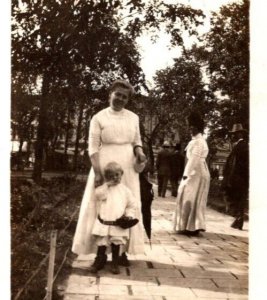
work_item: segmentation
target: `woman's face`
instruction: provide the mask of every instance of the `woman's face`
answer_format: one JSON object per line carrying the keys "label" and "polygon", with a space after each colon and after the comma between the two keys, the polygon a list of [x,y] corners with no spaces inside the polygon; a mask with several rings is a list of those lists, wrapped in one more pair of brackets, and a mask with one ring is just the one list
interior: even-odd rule
{"label": "woman's face", "polygon": [[129,98],[129,90],[125,88],[121,87],[116,87],[110,94],[109,99],[110,107],[116,111],[120,111],[121,110],[125,107],[128,102]]}

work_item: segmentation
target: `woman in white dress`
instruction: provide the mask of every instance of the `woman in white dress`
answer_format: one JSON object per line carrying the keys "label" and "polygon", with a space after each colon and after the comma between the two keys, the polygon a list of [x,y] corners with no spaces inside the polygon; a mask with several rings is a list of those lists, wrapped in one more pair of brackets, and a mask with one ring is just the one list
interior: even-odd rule
{"label": "woman in white dress", "polygon": [[96,252],[96,247],[93,239],[92,230],[96,217],[96,203],[94,195],[95,188],[103,183],[103,169],[110,161],[114,161],[120,164],[124,172],[121,182],[127,186],[132,192],[137,202],[136,218],[140,220],[137,225],[130,229],[130,239],[124,250],[120,261],[121,265],[129,266],[129,262],[125,253],[134,254],[140,254],[144,253],[144,237],[141,210],[139,175],[134,169],[134,165],[135,161],[143,162],[147,159],[143,152],[139,126],[139,119],[137,115],[130,111],[124,108],[134,91],[132,86],[128,83],[121,80],[116,80],[111,87],[109,97],[109,107],[102,110],[93,116],[90,124],[89,137],[89,153],[92,165],[81,205],[79,217],[72,247],[72,251],[77,254],[87,254]]}
{"label": "woman in white dress", "polygon": [[206,231],[205,218],[205,213],[210,181],[210,174],[206,162],[206,158],[208,154],[208,147],[205,138],[203,137],[204,123],[199,114],[194,112],[187,118],[192,139],[186,147],[186,155],[187,161],[183,175],[183,178],[178,189],[178,193],[174,218],[174,230],[179,233],[189,235],[198,235],[200,231]]}

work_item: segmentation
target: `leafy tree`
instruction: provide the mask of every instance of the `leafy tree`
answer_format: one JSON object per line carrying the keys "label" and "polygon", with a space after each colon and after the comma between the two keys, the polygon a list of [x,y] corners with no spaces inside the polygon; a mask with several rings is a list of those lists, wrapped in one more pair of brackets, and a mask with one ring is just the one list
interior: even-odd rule
{"label": "leafy tree", "polygon": [[28,81],[25,82],[21,77],[19,85],[17,79],[12,83],[14,88],[12,92],[11,99],[12,99],[11,104],[12,134],[18,136],[20,141],[19,152],[21,152],[24,141],[30,142],[34,135],[33,123],[35,120],[38,112],[38,108],[40,100],[38,96],[33,94],[29,95],[28,86],[29,88]]}
{"label": "leafy tree", "polygon": [[233,123],[242,123],[247,129],[249,126],[249,0],[243,0],[238,3],[233,3],[222,7],[218,13],[213,13],[211,21],[211,31],[206,35],[202,55],[202,59],[207,62],[210,80],[210,88],[216,95],[217,101],[212,120],[212,129],[218,129],[223,128],[230,129]]}
{"label": "leafy tree", "polygon": [[212,95],[205,87],[202,76],[201,65],[191,59],[187,59],[184,55],[176,60],[173,66],[157,72],[155,79],[155,87],[148,97],[143,102],[141,117],[144,121],[146,115],[151,114],[154,118],[154,125],[151,132],[144,131],[145,142],[149,145],[150,150],[156,139],[162,134],[169,133],[173,131],[178,131],[181,141],[185,142],[189,140],[189,136],[186,127],[186,117],[193,108],[201,112],[205,116],[210,110],[213,104],[212,99]]}
{"label": "leafy tree", "polygon": [[[138,65],[139,55],[134,44],[127,36],[122,34],[111,11],[110,3],[102,1],[81,1],[74,3],[67,1],[57,1],[44,0],[42,4],[35,2],[27,3],[24,13],[19,7],[19,2],[14,2],[13,7],[13,32],[12,65],[14,73],[20,72],[42,77],[41,101],[39,109],[39,123],[37,132],[36,157],[34,176],[36,180],[40,180],[44,146],[48,135],[47,122],[51,108],[64,99],[56,99],[51,96],[52,91],[58,86],[68,87],[73,93],[76,104],[81,115],[87,98],[92,93],[93,87],[99,83],[104,82],[103,77],[105,77],[107,83],[116,76],[128,76],[133,83],[137,84],[144,78]],[[79,117],[77,137],[79,134],[81,121]]]}
{"label": "leafy tree", "polygon": [[220,11],[212,14],[211,23],[211,30],[203,37],[202,46],[195,46],[186,53],[192,57],[201,64],[208,80],[207,85],[212,94],[213,98],[209,112],[207,116],[209,131],[208,141],[210,150],[209,155],[210,159],[216,154],[218,145],[223,144],[229,137],[228,133],[234,123],[242,123],[245,128],[249,128],[249,0],[243,0],[236,3],[232,3],[221,7]]}

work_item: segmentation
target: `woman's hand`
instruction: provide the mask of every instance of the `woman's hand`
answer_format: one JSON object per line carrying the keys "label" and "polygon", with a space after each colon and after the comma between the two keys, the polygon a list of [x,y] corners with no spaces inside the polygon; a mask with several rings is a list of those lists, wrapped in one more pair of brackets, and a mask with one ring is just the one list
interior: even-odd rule
{"label": "woman's hand", "polygon": [[97,187],[103,184],[104,180],[102,175],[100,174],[102,173],[97,173],[99,172],[95,173],[95,182],[94,183],[95,187]]}
{"label": "woman's hand", "polygon": [[144,153],[143,152],[142,148],[140,147],[136,147],[135,152],[135,156],[136,154],[137,161],[141,163],[146,161],[147,159]]}
{"label": "woman's hand", "polygon": [[141,163],[146,161],[147,159],[144,153],[139,153],[141,154],[137,154],[137,158],[138,162],[140,162]]}
{"label": "woman's hand", "polygon": [[103,184],[104,180],[100,170],[99,158],[99,154],[97,151],[90,156],[90,158],[95,175],[95,178],[94,183],[95,187],[97,187]]}

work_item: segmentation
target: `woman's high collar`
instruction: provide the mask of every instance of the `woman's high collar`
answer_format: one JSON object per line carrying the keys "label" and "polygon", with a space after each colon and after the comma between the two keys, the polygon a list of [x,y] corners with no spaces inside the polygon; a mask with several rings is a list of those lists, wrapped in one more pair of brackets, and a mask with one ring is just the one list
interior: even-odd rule
{"label": "woman's high collar", "polygon": [[109,106],[108,108],[108,112],[114,115],[120,115],[124,114],[125,111],[124,107],[122,110],[118,111],[115,110]]}

